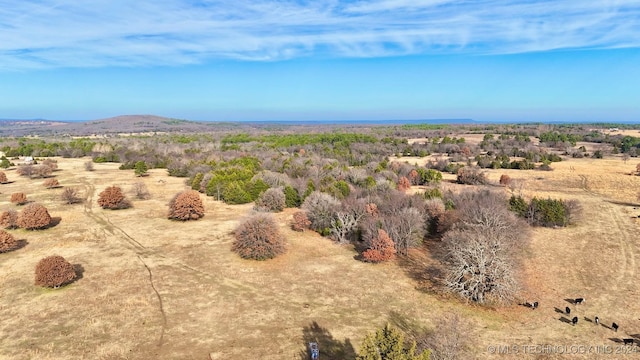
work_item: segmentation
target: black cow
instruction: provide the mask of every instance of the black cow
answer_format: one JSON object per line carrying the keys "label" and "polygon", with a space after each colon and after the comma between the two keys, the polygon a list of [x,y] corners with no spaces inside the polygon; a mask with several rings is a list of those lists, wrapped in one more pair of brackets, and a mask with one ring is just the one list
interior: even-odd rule
{"label": "black cow", "polygon": [[612,322],[612,329],[616,332],[617,332],[619,327],[617,323],[616,325],[615,321],[613,324]]}
{"label": "black cow", "polygon": [[585,299],[583,298],[577,298],[574,300],[574,304],[577,305],[579,305],[585,302]]}
{"label": "black cow", "polygon": [[570,314],[571,310],[569,307],[567,307],[565,308],[566,314]]}
{"label": "black cow", "polygon": [[534,309],[536,309],[537,308],[539,304],[537,300],[536,302],[533,302],[532,307]]}
{"label": "black cow", "polygon": [[576,325],[578,321],[578,317],[573,317],[572,322],[573,326],[574,326]]}
{"label": "black cow", "polygon": [[632,338],[624,338],[623,341],[624,344],[627,345],[633,345],[634,343],[634,339]]}
{"label": "black cow", "polygon": [[600,317],[596,316],[594,321],[596,325],[599,325],[599,318]]}

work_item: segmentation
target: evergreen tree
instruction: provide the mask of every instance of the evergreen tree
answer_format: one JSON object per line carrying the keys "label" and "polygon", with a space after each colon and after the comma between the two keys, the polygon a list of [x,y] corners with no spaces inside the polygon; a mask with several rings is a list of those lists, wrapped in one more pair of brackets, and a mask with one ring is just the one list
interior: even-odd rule
{"label": "evergreen tree", "polygon": [[383,328],[379,329],[374,333],[369,333],[365,338],[362,344],[360,352],[355,360],[428,360],[430,357],[430,351],[425,351],[418,355],[415,354],[416,350],[416,345],[414,341],[409,348],[405,348],[404,339],[404,335],[397,329],[388,324]]}

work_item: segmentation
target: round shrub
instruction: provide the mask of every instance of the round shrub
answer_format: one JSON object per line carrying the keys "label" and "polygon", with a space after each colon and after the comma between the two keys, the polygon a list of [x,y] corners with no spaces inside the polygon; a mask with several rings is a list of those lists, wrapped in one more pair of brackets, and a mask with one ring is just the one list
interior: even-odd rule
{"label": "round shrub", "polygon": [[99,194],[98,203],[103,209],[109,209],[113,210],[129,208],[131,204],[125,197],[123,192],[121,188],[116,186],[107,187],[107,188]]}
{"label": "round shrub", "polygon": [[4,172],[0,171],[0,184],[4,184],[8,182],[8,180],[6,174]]}
{"label": "round shrub", "polygon": [[282,188],[270,188],[265,191],[255,202],[255,206],[256,210],[269,212],[271,211],[276,212],[280,212],[284,210],[286,203],[286,198]]}
{"label": "round shrub", "polygon": [[378,236],[372,239],[370,243],[369,248],[363,253],[363,257],[366,261],[374,263],[382,262],[390,260],[394,258],[396,253],[395,246],[393,241],[385,230],[379,228],[378,232]]}
{"label": "round shrub", "polygon": [[18,227],[17,222],[18,217],[18,213],[14,210],[10,209],[12,210],[5,211],[0,214],[0,227],[7,229],[13,229]]}
{"label": "round shrub", "polygon": [[48,211],[43,205],[36,203],[31,203],[26,206],[20,213],[17,220],[17,225],[22,228],[30,230],[43,228],[47,226],[51,223],[51,217],[48,212]]}
{"label": "round shrub", "polygon": [[14,237],[9,233],[3,230],[0,230],[0,253],[8,252],[15,249],[18,245],[18,243]]}
{"label": "round shrub", "polygon": [[35,285],[46,287],[56,288],[69,283],[76,279],[77,275],[72,264],[65,260],[62,256],[54,255],[41,259],[38,263],[35,270]]}
{"label": "round shrub", "polygon": [[247,259],[264,260],[273,258],[285,252],[284,238],[280,233],[277,224],[271,215],[263,213],[259,213],[241,223],[235,231],[235,240],[232,246],[232,250],[239,254],[243,258]]}
{"label": "round shrub", "polygon": [[170,201],[168,218],[183,221],[201,219],[204,215],[205,211],[203,203],[198,192],[194,190],[188,190],[178,194]]}
{"label": "round shrub", "polygon": [[293,214],[293,220],[291,226],[294,231],[298,231],[301,232],[305,230],[306,229],[308,229],[311,224],[309,220],[305,211],[298,211]]}
{"label": "round shrub", "polygon": [[43,186],[49,189],[58,187],[59,186],[59,182],[57,179],[53,178],[49,178],[43,182]]}
{"label": "round shrub", "polygon": [[27,198],[25,194],[21,192],[17,193],[13,193],[11,196],[10,201],[18,205],[22,205],[27,203]]}

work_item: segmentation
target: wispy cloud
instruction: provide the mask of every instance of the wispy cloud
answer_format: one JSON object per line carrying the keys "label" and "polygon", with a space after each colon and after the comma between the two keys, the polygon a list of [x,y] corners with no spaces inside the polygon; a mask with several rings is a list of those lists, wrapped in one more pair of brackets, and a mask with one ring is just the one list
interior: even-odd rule
{"label": "wispy cloud", "polygon": [[155,1],[105,0],[82,1],[72,0],[40,0],[28,1],[0,0],[0,69],[27,69],[31,68],[171,65],[201,63],[216,59],[235,59],[259,61],[269,61],[308,56],[335,57],[376,57],[415,54],[463,53],[480,54],[537,52],[564,49],[597,49],[627,47],[640,47],[640,0],[545,0],[537,1],[515,0],[364,0],[358,1],[312,0],[203,0],[195,1],[177,0]]}

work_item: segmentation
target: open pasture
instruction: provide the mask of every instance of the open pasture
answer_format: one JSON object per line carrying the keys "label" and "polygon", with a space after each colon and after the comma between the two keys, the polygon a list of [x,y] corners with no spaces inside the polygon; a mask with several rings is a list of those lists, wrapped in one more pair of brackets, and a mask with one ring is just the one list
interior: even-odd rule
{"label": "open pasture", "polygon": [[[489,345],[573,345],[622,347],[621,338],[640,337],[640,308],[636,278],[640,264],[638,192],[640,177],[631,175],[636,164],[613,157],[603,159],[572,159],[551,165],[555,171],[487,170],[488,177],[496,183],[502,173],[522,181],[522,195],[580,200],[585,211],[580,222],[565,229],[534,229],[531,250],[525,255],[523,301],[540,301],[536,310],[521,306],[494,309],[474,306],[430,289],[432,260],[427,248],[412,250],[409,258],[392,263],[372,265],[353,259],[357,254],[352,246],[341,246],[310,231],[300,233],[289,230],[290,209],[276,215],[288,242],[286,255],[264,262],[242,260],[230,250],[235,226],[252,211],[252,205],[227,205],[204,196],[206,216],[195,222],[177,222],[166,219],[168,201],[178,192],[186,189],[183,178],[167,177],[165,169],[151,170],[148,177],[136,178],[131,170],[117,170],[118,164],[95,164],[95,172],[86,171],[82,164],[89,159],[58,159],[59,168],[54,174],[62,186],[77,187],[85,202],[66,206],[59,199],[62,189],[45,189],[42,179],[27,179],[7,170],[10,184],[0,185],[0,211],[17,207],[9,202],[10,193],[24,191],[30,200],[44,204],[58,224],[41,231],[9,230],[16,238],[27,241],[26,247],[0,255],[1,359],[304,359],[306,342],[318,341],[323,359],[352,359],[366,333],[388,321],[408,332],[434,329],[435,323],[443,314],[458,313],[467,322],[473,358],[521,358],[522,354],[490,354]],[[81,270],[81,279],[56,291],[33,286],[34,268],[39,259],[54,254],[62,255]],[[133,200],[133,208],[114,211],[100,209],[95,199],[106,186],[119,185],[127,192],[136,181],[144,181],[152,195],[150,200]],[[611,358],[611,354],[580,353],[572,358]],[[443,190],[462,188],[445,177]],[[565,299],[586,297],[583,305],[572,305]],[[560,358],[557,354],[538,354],[529,358]],[[617,333],[607,328],[613,321],[621,325]],[[580,317],[576,327],[567,322],[574,315]],[[556,310],[571,306],[571,317]],[[602,325],[596,326],[591,320],[598,315]]]}

